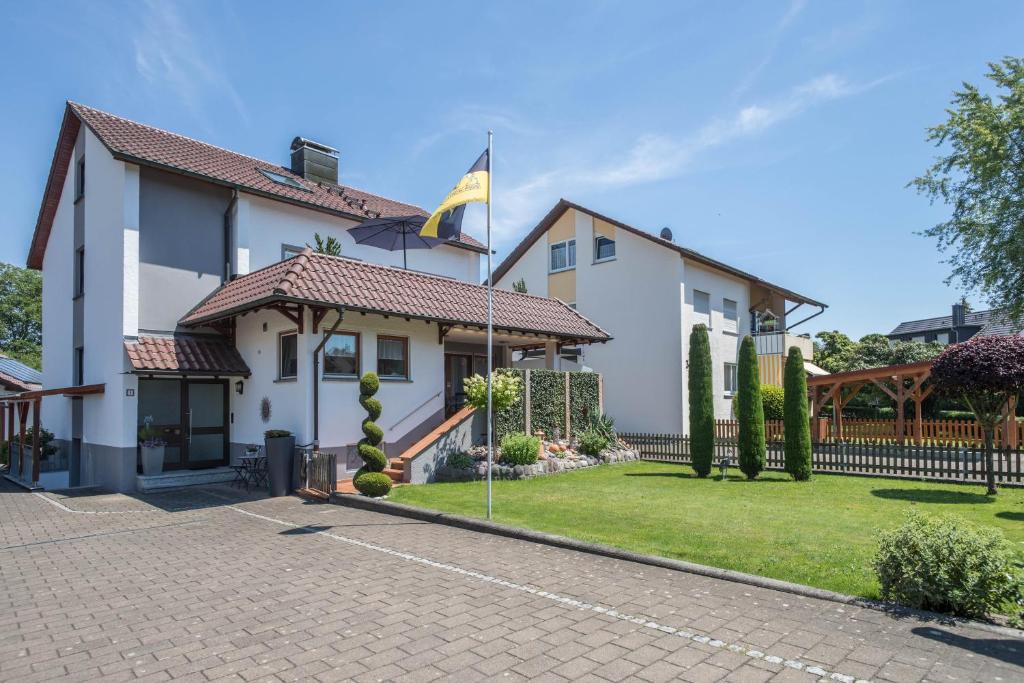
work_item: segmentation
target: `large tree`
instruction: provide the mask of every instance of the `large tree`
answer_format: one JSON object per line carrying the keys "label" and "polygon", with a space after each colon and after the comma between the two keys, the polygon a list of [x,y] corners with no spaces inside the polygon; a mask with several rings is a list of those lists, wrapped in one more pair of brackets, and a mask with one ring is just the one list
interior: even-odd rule
{"label": "large tree", "polygon": [[765,467],[766,453],[765,430],[765,419],[762,401],[758,359],[754,338],[748,335],[744,337],[739,351],[737,401],[739,467],[748,479],[755,479]]}
{"label": "large tree", "polygon": [[928,129],[928,139],[941,149],[941,153],[923,175],[910,182],[918,192],[947,205],[951,211],[949,218],[926,230],[924,234],[936,238],[940,251],[947,252],[952,270],[949,280],[957,280],[969,289],[979,291],[994,308],[1004,309],[1013,319],[1024,320],[1024,58],[1006,57],[1002,61],[989,64],[988,85],[994,95],[968,83],[955,92],[945,122]]}
{"label": "large tree", "polygon": [[42,278],[38,271],[21,268],[10,264],[0,263],[0,353],[19,360],[37,369],[41,367],[42,322],[41,313]]}

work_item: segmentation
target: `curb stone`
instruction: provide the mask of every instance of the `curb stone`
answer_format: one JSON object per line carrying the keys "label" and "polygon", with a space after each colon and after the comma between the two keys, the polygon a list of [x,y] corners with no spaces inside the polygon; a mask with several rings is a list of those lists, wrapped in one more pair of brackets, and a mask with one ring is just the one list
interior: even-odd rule
{"label": "curb stone", "polygon": [[1016,639],[1024,639],[1024,631],[991,623],[959,618],[891,603],[854,596],[785,581],[673,559],[639,553],[604,545],[454,514],[441,512],[363,496],[335,493],[329,498],[332,504],[429,522],[617,559],[796,595],[888,613],[898,618],[910,618],[947,625],[965,626]]}

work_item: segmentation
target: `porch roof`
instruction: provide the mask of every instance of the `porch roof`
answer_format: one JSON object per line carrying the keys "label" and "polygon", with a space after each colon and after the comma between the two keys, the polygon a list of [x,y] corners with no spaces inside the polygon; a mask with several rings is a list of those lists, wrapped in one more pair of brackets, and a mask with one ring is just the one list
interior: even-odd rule
{"label": "porch roof", "polygon": [[222,338],[187,335],[168,337],[141,335],[135,340],[128,340],[124,342],[128,357],[134,371],[139,374],[188,374],[192,375],[249,376],[251,372],[235,347],[227,340]]}
{"label": "porch roof", "polygon": [[[478,284],[366,262],[314,253],[308,248],[301,254],[241,277],[222,286],[180,320],[185,327],[204,325],[260,308],[292,304],[308,305],[316,308],[341,307],[350,310],[434,321],[443,324],[482,327],[487,325],[487,287]],[[575,343],[602,342],[612,339],[604,330],[559,300],[499,289],[493,291],[494,329],[517,333],[544,335]]]}

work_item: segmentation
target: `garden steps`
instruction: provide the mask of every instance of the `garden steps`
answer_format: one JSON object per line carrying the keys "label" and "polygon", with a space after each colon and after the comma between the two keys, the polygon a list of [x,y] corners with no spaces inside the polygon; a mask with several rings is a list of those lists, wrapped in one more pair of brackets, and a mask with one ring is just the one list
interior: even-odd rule
{"label": "garden steps", "polygon": [[391,478],[393,482],[398,483],[402,483],[404,478],[404,468],[398,469],[391,467],[384,470],[383,469],[383,473],[387,475]]}

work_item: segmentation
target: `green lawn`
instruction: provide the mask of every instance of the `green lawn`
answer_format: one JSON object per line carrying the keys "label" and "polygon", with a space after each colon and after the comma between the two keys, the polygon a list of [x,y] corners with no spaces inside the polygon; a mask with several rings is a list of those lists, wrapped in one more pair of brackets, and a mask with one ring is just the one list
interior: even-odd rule
{"label": "green lawn", "polygon": [[[985,497],[983,487],[861,477],[817,475],[809,482],[796,484],[780,473],[766,473],[756,482],[745,481],[737,470],[725,481],[696,479],[690,466],[637,461],[521,481],[494,481],[493,506],[495,521],[662,556],[746,572],[871,598],[878,598],[878,585],[871,568],[876,530],[896,525],[908,509],[956,514],[975,523],[997,527],[1024,552],[1024,490],[1005,488],[994,498]],[[397,487],[389,497],[396,502],[477,517],[485,516],[485,483],[474,482]]]}

